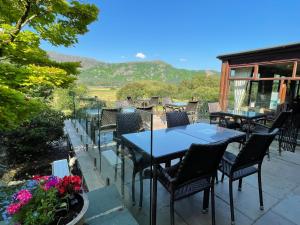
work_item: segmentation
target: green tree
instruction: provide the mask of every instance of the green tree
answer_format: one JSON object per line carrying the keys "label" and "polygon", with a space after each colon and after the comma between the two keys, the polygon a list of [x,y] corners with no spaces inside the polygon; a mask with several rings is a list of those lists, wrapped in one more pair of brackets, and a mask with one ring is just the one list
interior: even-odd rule
{"label": "green tree", "polygon": [[72,46],[78,42],[78,35],[84,35],[88,30],[88,25],[92,22],[97,19],[98,9],[94,4],[87,4],[74,0],[69,1],[65,0],[0,0],[0,95],[1,99],[0,114],[0,131],[14,128],[36,115],[42,109],[41,105],[49,100],[53,90],[57,88],[67,88],[72,85],[78,73],[77,69],[81,64],[74,62],[60,63],[50,60],[46,52],[40,48],[40,40],[49,41],[53,46]]}
{"label": "green tree", "polygon": [[146,81],[140,81],[129,83],[121,88],[117,93],[117,98],[120,99],[126,99],[127,96],[130,96],[134,99],[141,97],[148,98],[152,96],[163,96],[161,97],[170,96],[174,96],[175,94],[177,89],[176,85],[172,84],[168,84],[164,82],[154,81],[148,80]]}

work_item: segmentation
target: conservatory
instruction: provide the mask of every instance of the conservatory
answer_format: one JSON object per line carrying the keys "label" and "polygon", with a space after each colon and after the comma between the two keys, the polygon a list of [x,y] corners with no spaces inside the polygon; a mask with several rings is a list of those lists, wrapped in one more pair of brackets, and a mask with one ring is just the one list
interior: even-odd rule
{"label": "conservatory", "polygon": [[279,46],[268,48],[235,53],[217,56],[222,61],[219,102],[222,109],[232,108],[236,110],[254,110],[264,113],[275,110],[282,105],[291,106],[293,103],[298,102],[299,97],[300,67],[300,43]]}

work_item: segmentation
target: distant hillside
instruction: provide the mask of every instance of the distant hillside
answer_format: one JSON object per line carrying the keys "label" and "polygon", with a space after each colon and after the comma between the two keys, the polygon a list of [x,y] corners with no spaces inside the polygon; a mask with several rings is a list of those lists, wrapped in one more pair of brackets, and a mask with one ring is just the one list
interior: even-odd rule
{"label": "distant hillside", "polygon": [[102,62],[98,61],[95,59],[85,57],[69,55],[62,54],[54,52],[49,51],[48,54],[50,58],[56,61],[61,62],[81,62],[81,66],[83,70],[89,68],[93,67]]}
{"label": "distant hillside", "polygon": [[149,61],[137,62],[115,63],[105,63],[92,59],[81,57],[64,55],[51,52],[49,52],[50,57],[58,61],[82,61],[82,71],[79,77],[79,82],[87,85],[94,86],[121,86],[125,84],[133,81],[146,80],[151,80],[162,81],[172,83],[178,83],[184,80],[189,79],[195,76],[212,76],[219,75],[218,71],[209,70],[191,70],[174,68],[174,67],[162,61]]}

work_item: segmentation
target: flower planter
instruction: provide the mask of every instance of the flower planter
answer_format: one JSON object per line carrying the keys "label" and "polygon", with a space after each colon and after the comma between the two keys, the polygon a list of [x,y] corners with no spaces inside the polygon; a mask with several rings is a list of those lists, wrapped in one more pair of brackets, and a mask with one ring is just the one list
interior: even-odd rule
{"label": "flower planter", "polygon": [[14,224],[37,224],[60,225],[84,225],[84,216],[87,211],[89,204],[89,200],[85,194],[80,194],[82,183],[80,176],[66,176],[62,178],[51,176],[37,176],[28,181],[10,197],[5,206],[6,208],[2,216],[7,223]]}
{"label": "flower planter", "polygon": [[79,194],[75,195],[79,198],[82,198],[83,202],[83,205],[81,210],[77,216],[71,221],[66,225],[83,225],[84,223],[84,216],[87,211],[89,205],[89,201],[86,194],[82,193],[84,194]]}

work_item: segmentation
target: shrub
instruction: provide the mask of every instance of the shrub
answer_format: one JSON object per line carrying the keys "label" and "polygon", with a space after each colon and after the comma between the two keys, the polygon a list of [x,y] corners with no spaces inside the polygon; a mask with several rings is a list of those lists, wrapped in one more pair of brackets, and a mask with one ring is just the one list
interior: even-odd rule
{"label": "shrub", "polygon": [[139,81],[130,83],[121,88],[117,93],[117,98],[120,99],[126,99],[127,96],[131,96],[134,99],[141,97],[146,98],[144,97],[159,96],[174,96],[174,93],[175,95],[177,89],[175,85],[171,84],[163,83],[165,82],[152,81],[148,80],[150,81]]}
{"label": "shrub", "polygon": [[5,147],[7,149],[8,159],[10,163],[20,162],[33,159],[38,156],[47,152],[53,142],[60,139],[64,134],[63,128],[64,126],[64,115],[60,112],[55,111],[50,109],[45,109],[31,120],[30,122],[22,124],[21,126],[14,130],[9,132],[3,133],[2,143]]}

